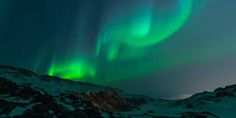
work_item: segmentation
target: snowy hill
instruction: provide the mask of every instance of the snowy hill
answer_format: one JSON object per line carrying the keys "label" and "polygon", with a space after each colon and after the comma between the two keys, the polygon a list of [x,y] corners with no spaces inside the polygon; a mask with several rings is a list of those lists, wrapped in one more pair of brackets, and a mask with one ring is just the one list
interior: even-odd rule
{"label": "snowy hill", "polygon": [[46,76],[41,76],[28,70],[16,68],[8,66],[0,66],[0,117],[9,117],[13,116],[22,117],[49,117],[78,118],[76,117],[84,118],[115,117],[129,117],[152,118],[152,117],[163,118],[236,118],[236,85],[228,86],[224,88],[219,88],[212,92],[205,92],[196,94],[189,98],[181,100],[171,100],[155,99],[145,96],[128,94],[121,90],[108,87],[98,86],[93,84],[87,83],[75,82],[54,77]]}

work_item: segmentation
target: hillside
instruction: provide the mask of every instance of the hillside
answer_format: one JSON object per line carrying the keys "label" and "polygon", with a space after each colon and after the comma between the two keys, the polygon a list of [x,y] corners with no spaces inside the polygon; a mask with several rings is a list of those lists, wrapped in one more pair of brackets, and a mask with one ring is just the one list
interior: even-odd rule
{"label": "hillside", "polygon": [[116,117],[144,117],[179,118],[177,117],[186,118],[236,118],[236,85],[228,86],[224,88],[219,88],[212,92],[204,92],[196,94],[189,98],[181,100],[170,100],[156,99],[146,96],[130,94],[118,89],[90,84],[91,83],[75,82],[61,79],[56,77],[42,76],[28,70],[7,66],[0,66],[0,117],[10,117],[14,116],[19,117],[33,117],[53,117],[74,118],[78,117],[83,118]]}

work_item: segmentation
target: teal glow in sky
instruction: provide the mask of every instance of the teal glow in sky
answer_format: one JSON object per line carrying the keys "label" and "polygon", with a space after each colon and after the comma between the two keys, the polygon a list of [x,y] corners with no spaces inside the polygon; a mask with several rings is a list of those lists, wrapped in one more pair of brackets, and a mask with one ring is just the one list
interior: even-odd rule
{"label": "teal glow in sky", "polygon": [[[219,0],[26,0],[22,1],[16,0],[0,0],[0,64],[14,66],[29,69],[41,74],[47,74],[77,81],[84,81],[115,86],[119,88],[129,89],[133,87],[135,91],[139,91],[158,93],[170,91],[178,92],[191,90],[194,86],[189,86],[191,82],[196,83],[194,91],[200,88],[204,90],[213,86],[218,87],[219,83],[224,83],[231,82],[235,80],[234,64],[236,56],[236,28],[235,23],[236,19],[235,8],[236,0],[230,0],[225,1]],[[179,84],[179,86],[171,85],[170,81],[174,84]],[[211,66],[220,64],[220,67]],[[205,66],[200,69],[200,65]]]}
{"label": "teal glow in sky", "polygon": [[[44,0],[40,2],[26,1],[29,5],[22,7],[11,7],[13,4],[20,5],[21,3],[6,0],[1,2],[3,7],[0,13],[5,17],[1,19],[3,32],[3,38],[6,43],[14,40],[21,43],[14,43],[13,48],[8,51],[16,52],[18,49],[21,54],[25,54],[24,59],[13,61],[16,63],[25,63],[21,61],[31,62],[29,67],[37,72],[46,73],[52,76],[58,76],[67,79],[82,81],[87,81],[97,83],[111,83],[117,81],[135,78],[139,76],[159,71],[164,69],[173,67],[183,63],[191,63],[195,58],[186,59],[186,56],[178,56],[179,52],[168,55],[160,47],[168,42],[175,42],[174,38],[176,34],[182,31],[191,20],[193,16],[207,5],[208,0],[144,0],[121,0],[117,1],[105,0],[98,1],[94,0],[74,0],[69,2],[63,1],[58,2],[54,1],[48,1]],[[27,45],[22,44],[24,38]],[[4,63],[11,63],[10,59]],[[169,44],[165,47],[171,47]],[[199,58],[207,56],[199,56]]]}
{"label": "teal glow in sky", "polygon": [[[150,0],[142,1],[137,0],[135,1],[114,1],[109,4],[109,2],[105,7],[104,12],[98,13],[102,16],[101,19],[101,23],[99,23],[98,34],[93,38],[97,39],[95,43],[94,54],[88,55],[82,59],[80,54],[76,51],[72,53],[66,51],[65,53],[68,54],[67,59],[63,60],[62,58],[55,58],[52,63],[49,69],[48,74],[54,76],[59,76],[68,79],[79,80],[83,80],[83,78],[88,77],[92,78],[91,82],[99,83],[108,82],[131,77],[136,75],[132,72],[128,73],[121,73],[126,75],[124,76],[120,76],[119,72],[123,72],[115,64],[112,68],[113,71],[117,71],[112,79],[105,78],[101,80],[97,80],[97,77],[105,75],[110,75],[109,70],[104,69],[109,73],[98,73],[103,71],[97,69],[103,69],[104,64],[106,65],[110,63],[112,65],[118,61],[124,62],[133,60],[145,55],[145,48],[148,48],[150,46],[157,45],[163,41],[166,40],[181,28],[190,16],[192,10],[193,4],[194,4],[192,0],[175,0],[171,2],[167,1]],[[83,40],[85,34],[84,30],[89,27],[83,24],[79,24],[78,27],[80,28],[77,33],[79,34],[78,39],[73,40]],[[151,66],[151,69],[145,67],[138,71],[138,70],[134,73],[140,73],[139,71],[147,72],[152,70],[156,68]],[[79,16],[78,22],[87,18],[81,18],[84,16]],[[75,49],[81,46],[79,45],[75,45]],[[130,69],[134,68],[135,70],[135,65]],[[89,58],[89,62],[86,58]]]}

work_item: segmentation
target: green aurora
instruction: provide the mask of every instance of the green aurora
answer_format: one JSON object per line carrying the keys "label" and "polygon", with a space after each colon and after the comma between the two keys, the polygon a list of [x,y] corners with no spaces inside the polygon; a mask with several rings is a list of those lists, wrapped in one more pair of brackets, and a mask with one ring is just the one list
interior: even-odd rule
{"label": "green aurora", "polygon": [[[133,2],[131,7],[117,10],[107,7],[107,11],[111,11],[113,10],[116,12],[106,13],[106,17],[101,18],[102,20],[97,36],[97,40],[92,54],[83,56],[75,51],[80,49],[79,46],[73,51],[65,51],[65,58],[58,58],[62,56],[55,56],[48,70],[48,74],[52,76],[56,76],[77,81],[87,81],[102,84],[134,77],[140,75],[157,71],[171,65],[164,60],[158,58],[158,54],[154,55],[155,57],[146,60],[146,62],[139,62],[146,59],[144,57],[148,55],[147,50],[153,50],[153,47],[166,40],[183,27],[193,11],[194,1],[192,0],[177,0],[169,5],[168,2],[161,6],[157,4],[155,0],[147,0],[145,3]],[[77,40],[81,40],[84,30],[82,29],[86,26],[79,24],[80,29],[77,31],[80,35]]]}

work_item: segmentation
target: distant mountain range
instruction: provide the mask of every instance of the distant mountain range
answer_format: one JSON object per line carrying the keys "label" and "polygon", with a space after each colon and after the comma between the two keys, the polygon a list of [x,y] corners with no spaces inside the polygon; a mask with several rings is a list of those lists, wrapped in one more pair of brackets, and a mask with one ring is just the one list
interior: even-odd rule
{"label": "distant mountain range", "polygon": [[0,66],[0,117],[35,118],[101,118],[124,118],[154,118],[152,117],[159,118],[236,118],[236,85],[228,86],[224,88],[219,88],[212,92],[204,92],[196,94],[189,98],[180,100],[173,100],[155,99],[150,97],[125,93],[124,91],[118,89],[90,84],[91,83],[76,82],[68,80],[64,80],[57,77],[45,76],[41,76],[28,70],[7,66]]}

